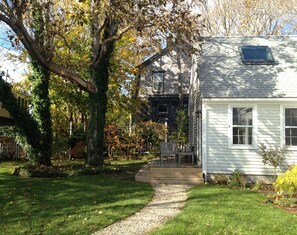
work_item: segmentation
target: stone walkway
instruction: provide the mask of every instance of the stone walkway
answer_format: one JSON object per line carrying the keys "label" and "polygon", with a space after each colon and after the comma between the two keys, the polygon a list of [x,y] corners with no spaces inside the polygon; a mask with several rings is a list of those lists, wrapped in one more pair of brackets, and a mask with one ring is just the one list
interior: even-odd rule
{"label": "stone walkway", "polygon": [[136,213],[136,214],[116,223],[113,224],[93,234],[96,235],[141,235],[146,234],[155,229],[159,227],[163,224],[168,220],[172,218],[178,214],[185,203],[187,198],[187,190],[193,186],[185,185],[154,185],[155,194],[151,202],[146,205],[142,210]]}

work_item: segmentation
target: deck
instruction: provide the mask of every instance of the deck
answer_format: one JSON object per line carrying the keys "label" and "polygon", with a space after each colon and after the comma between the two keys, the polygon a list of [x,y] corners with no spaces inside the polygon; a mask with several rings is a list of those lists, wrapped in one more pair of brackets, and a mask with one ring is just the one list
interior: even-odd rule
{"label": "deck", "polygon": [[180,164],[172,160],[165,160],[161,162],[160,160],[153,160],[153,161],[142,167],[135,177],[136,181],[144,182],[148,182],[152,184],[188,184],[195,185],[200,184],[204,182],[202,175],[202,169],[197,165],[189,163],[184,163]]}

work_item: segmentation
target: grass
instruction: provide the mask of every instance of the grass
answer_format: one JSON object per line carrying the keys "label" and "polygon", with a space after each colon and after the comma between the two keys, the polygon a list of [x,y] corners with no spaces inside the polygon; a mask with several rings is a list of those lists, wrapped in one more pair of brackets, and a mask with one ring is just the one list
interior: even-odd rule
{"label": "grass", "polygon": [[[0,163],[0,220],[1,234],[90,234],[114,222],[130,215],[142,208],[151,198],[153,194],[152,187],[146,184],[130,181],[131,175],[122,173],[120,176],[114,175],[101,175],[85,176],[62,178],[19,178],[10,174],[19,163],[11,162]],[[126,164],[126,171],[130,170],[129,165]]]}
{"label": "grass", "polygon": [[154,234],[203,234],[287,234],[296,234],[297,228],[297,217],[270,204],[265,203],[265,197],[264,195],[246,190],[240,190],[218,187],[214,185],[203,185],[194,188],[189,191],[189,197],[185,207],[178,216],[151,234]]}

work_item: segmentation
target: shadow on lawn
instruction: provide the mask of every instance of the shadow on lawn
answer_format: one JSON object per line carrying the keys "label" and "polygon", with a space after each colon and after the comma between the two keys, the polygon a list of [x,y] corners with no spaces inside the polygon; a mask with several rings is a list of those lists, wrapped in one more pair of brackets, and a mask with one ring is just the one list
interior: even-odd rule
{"label": "shadow on lawn", "polygon": [[264,203],[265,196],[255,192],[251,192],[247,190],[240,190],[218,187],[215,185],[200,185],[189,190],[189,197],[184,208],[178,216],[171,221],[152,233],[157,235],[166,234],[186,234],[184,235],[201,234],[209,235],[216,234],[292,234],[296,234],[297,228],[297,218],[290,214],[276,208],[273,205]]}
{"label": "shadow on lawn", "polygon": [[[53,223],[57,226],[62,223],[70,222],[80,226],[83,219],[80,215],[87,218],[95,215],[97,219],[95,228],[106,225],[107,221],[110,223],[123,212],[127,215],[143,207],[145,199],[148,195],[152,195],[152,189],[147,185],[129,181],[124,181],[116,180],[112,177],[108,175],[83,176],[66,178],[20,178],[3,173],[0,173],[0,178],[1,182],[0,189],[0,208],[4,208],[0,212],[1,222],[0,220],[1,227],[6,226],[16,226],[17,223],[25,227],[36,226],[34,221],[41,221],[41,226],[37,231],[29,230],[35,232],[42,231],[43,227],[47,227],[49,223]],[[66,218],[61,221],[60,217]]]}

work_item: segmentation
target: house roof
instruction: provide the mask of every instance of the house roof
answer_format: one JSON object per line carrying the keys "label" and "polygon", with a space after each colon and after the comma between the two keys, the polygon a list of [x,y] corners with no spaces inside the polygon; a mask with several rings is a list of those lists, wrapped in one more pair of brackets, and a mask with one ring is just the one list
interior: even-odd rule
{"label": "house roof", "polygon": [[172,50],[172,47],[168,48],[170,47],[165,47],[165,48],[156,53],[147,59],[145,60],[139,65],[136,67],[140,67],[144,66],[145,67],[149,65],[154,62],[154,61],[158,59],[171,50]]}
{"label": "house roof", "polygon": [[[202,98],[280,98],[284,97],[293,98],[297,98],[297,36],[269,36],[265,37],[225,37],[205,38],[202,48],[202,55],[198,69],[200,81],[200,85]],[[276,63],[273,64],[244,64],[241,57],[240,46],[268,46],[271,50]]]}

